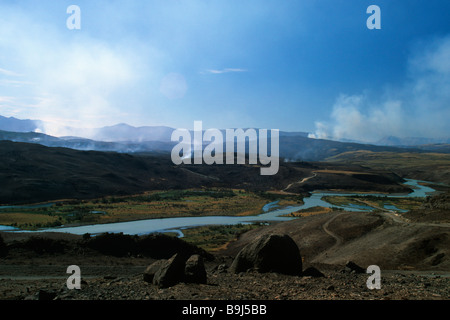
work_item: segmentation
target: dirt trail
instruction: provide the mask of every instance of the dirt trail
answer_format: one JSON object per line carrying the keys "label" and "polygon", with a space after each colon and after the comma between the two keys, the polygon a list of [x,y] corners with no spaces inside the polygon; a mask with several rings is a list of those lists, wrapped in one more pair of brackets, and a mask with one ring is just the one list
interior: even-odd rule
{"label": "dirt trail", "polygon": [[324,232],[326,233],[335,239],[335,244],[326,250],[322,252],[315,257],[312,262],[317,261],[321,261],[322,258],[327,256],[327,252],[334,250],[336,247],[340,246],[343,242],[343,238],[340,236],[336,234],[329,229],[328,228],[329,224],[335,220],[335,219],[344,214],[344,212],[336,215],[334,215],[329,219],[321,226]]}
{"label": "dirt trail", "polygon": [[328,250],[332,249],[337,246],[341,245],[343,242],[343,238],[335,233],[328,229],[329,224],[333,221],[338,217],[342,215],[344,213],[340,213],[340,214],[335,215],[330,219],[325,222],[322,226],[322,229],[329,235],[333,237],[336,241],[336,243]]}
{"label": "dirt trail", "polygon": [[316,172],[313,172],[313,175],[309,177],[303,178],[302,180],[291,183],[285,188],[282,190],[284,191],[288,190],[292,185],[296,184],[300,184],[304,183],[310,179],[315,177],[317,176]]}
{"label": "dirt trail", "polygon": [[[322,224],[321,227],[325,233],[335,239],[335,243],[330,247],[317,255],[313,258],[311,262],[318,262],[322,261],[334,252],[341,246],[343,245],[344,241],[343,237],[340,236],[329,229],[329,224],[342,215],[349,213],[343,212],[332,216]],[[450,223],[419,222],[413,222],[403,217],[394,211],[389,210],[382,208],[378,209],[382,209],[380,213],[385,219],[391,221],[395,224],[406,226],[410,225],[415,226],[433,227],[450,228]]]}

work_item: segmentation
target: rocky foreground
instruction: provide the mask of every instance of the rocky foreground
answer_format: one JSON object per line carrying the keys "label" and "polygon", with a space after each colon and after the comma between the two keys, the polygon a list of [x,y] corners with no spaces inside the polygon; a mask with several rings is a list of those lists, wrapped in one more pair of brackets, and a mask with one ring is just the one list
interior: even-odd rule
{"label": "rocky foreground", "polygon": [[164,300],[168,299],[183,300],[201,300],[205,299],[216,300],[292,300],[340,299],[351,300],[381,299],[386,300],[448,300],[450,296],[450,277],[438,272],[433,273],[401,272],[386,271],[382,273],[381,282],[381,289],[367,289],[366,282],[369,275],[329,270],[323,272],[326,277],[298,276],[291,276],[274,273],[261,274],[256,272],[234,274],[226,271],[225,267],[215,267],[211,265],[208,269],[208,284],[179,283],[167,288],[162,288],[144,281],[142,274],[145,268],[130,267],[128,271],[115,272],[110,269],[104,271],[105,275],[88,275],[82,279],[81,289],[67,290],[66,278],[62,277],[55,278],[37,279],[22,277],[6,279],[3,275],[0,284],[0,299],[29,300],[46,300],[50,299],[73,300]]}
{"label": "rocky foreground", "polygon": [[[440,271],[381,270],[381,289],[369,289],[366,284],[370,274],[365,273],[365,266],[361,267],[351,262],[346,265],[305,264],[298,261],[294,270],[289,266],[283,271],[284,264],[279,262],[288,251],[281,252],[274,261],[266,258],[279,254],[270,249],[270,243],[281,244],[273,239],[262,244],[254,242],[235,256],[212,256],[194,252],[182,255],[185,259],[195,256],[201,261],[200,267],[191,265],[188,269],[194,272],[189,282],[181,274],[175,275],[176,280],[168,283],[154,278],[156,276],[174,275],[167,263],[175,259],[158,259],[141,256],[116,256],[101,254],[90,249],[74,251],[70,250],[60,254],[44,253],[37,254],[18,245],[10,246],[9,254],[3,257],[0,266],[0,300],[7,300],[342,300],[368,300],[372,299],[389,300],[448,300],[450,296],[450,278],[448,272]],[[67,266],[77,264],[81,270],[81,289],[69,289],[66,282],[71,275],[66,273]],[[196,270],[204,271],[206,277],[195,278]],[[160,264],[148,277],[149,266]],[[182,260],[181,272],[186,272],[186,260]],[[274,270],[262,270],[268,266]]]}
{"label": "rocky foreground", "polygon": [[64,279],[26,280],[2,280],[0,285],[1,299],[19,299],[44,300],[48,299],[79,300],[162,300],[170,299],[183,300],[201,300],[205,299],[216,300],[288,300],[333,299],[358,300],[375,299],[394,300],[403,299],[414,300],[418,299],[447,300],[450,296],[450,281],[448,277],[443,277],[438,274],[410,274],[386,272],[382,276],[381,289],[369,290],[366,285],[368,276],[364,274],[351,274],[336,272],[326,272],[325,278],[287,276],[275,273],[260,274],[256,273],[230,274],[231,273],[208,272],[208,284],[192,284],[180,283],[170,288],[161,288],[143,281],[142,274],[138,273],[127,275],[108,275],[88,278],[82,281],[81,290],[68,290]]}

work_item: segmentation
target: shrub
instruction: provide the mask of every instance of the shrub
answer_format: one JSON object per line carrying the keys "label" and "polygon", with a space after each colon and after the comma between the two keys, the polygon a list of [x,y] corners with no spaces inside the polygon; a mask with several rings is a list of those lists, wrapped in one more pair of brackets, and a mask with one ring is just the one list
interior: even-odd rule
{"label": "shrub", "polygon": [[90,237],[87,241],[87,247],[95,250],[107,255],[117,256],[118,257],[125,256],[136,253],[136,244],[135,237],[130,235],[125,235],[122,233],[105,233],[94,237]]}
{"label": "shrub", "polygon": [[0,257],[2,257],[6,256],[8,249],[7,251],[7,246],[3,239],[1,235],[0,236]]}
{"label": "shrub", "polygon": [[48,253],[64,253],[68,246],[66,241],[62,240],[57,240],[33,236],[25,241],[22,245],[23,249],[31,250],[39,254]]}
{"label": "shrub", "polygon": [[204,250],[183,240],[176,237],[156,233],[140,237],[138,240],[138,249],[141,254],[154,258],[159,259],[168,259],[176,253],[180,253],[189,256],[193,254],[199,254],[208,260],[212,260],[212,255],[208,253]]}
{"label": "shrub", "polygon": [[90,238],[83,236],[84,242],[86,246],[103,254],[120,257],[138,254],[158,259],[167,259],[177,253],[189,256],[193,254],[199,254],[209,260],[213,258],[211,254],[202,249],[190,244],[183,240],[176,237],[156,233],[143,236],[137,236],[125,235],[122,233],[105,233]]}

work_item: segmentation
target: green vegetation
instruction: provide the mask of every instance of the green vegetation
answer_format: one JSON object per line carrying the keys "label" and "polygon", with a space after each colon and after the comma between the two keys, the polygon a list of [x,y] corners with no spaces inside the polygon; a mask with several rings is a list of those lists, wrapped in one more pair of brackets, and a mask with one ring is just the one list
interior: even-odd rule
{"label": "green vegetation", "polygon": [[389,152],[375,152],[363,150],[356,151],[344,152],[326,159],[326,162],[359,165],[373,169],[388,170],[405,177],[443,183],[450,184],[450,154],[444,153],[437,153]]}
{"label": "green vegetation", "polygon": [[118,196],[104,197],[92,200],[68,200],[60,201],[51,206],[26,209],[22,208],[6,209],[0,209],[0,225],[14,226],[27,230],[32,230],[76,223],[86,224],[105,223],[157,218],[186,216],[221,215],[255,215],[261,213],[262,207],[273,199],[265,193],[258,193],[237,189],[212,189],[194,189],[147,192],[147,193],[129,196]]}
{"label": "green vegetation", "polygon": [[357,195],[352,196],[324,196],[322,199],[327,202],[334,205],[339,206],[345,206],[350,204],[370,206],[376,209],[384,209],[385,204],[386,205],[396,206],[395,207],[401,210],[408,210],[416,209],[422,205],[424,200],[421,198],[406,197],[400,198],[394,198],[385,196]]}
{"label": "green vegetation", "polygon": [[209,252],[225,248],[228,243],[235,240],[243,233],[261,226],[260,224],[238,224],[236,225],[220,225],[204,226],[195,228],[191,228],[183,230],[184,235],[183,239],[187,242],[195,245]]}
{"label": "green vegetation", "polygon": [[367,166],[372,168],[389,169],[402,169],[410,167],[422,167],[445,166],[447,167],[450,162],[450,154],[440,153],[419,153],[405,152],[401,153],[397,152],[376,152],[361,150],[357,151],[345,152],[335,156],[327,158],[326,161],[333,162],[343,162]]}
{"label": "green vegetation", "polygon": [[283,215],[283,216],[290,217],[306,217],[306,216],[322,214],[328,213],[335,210],[331,208],[319,206],[315,206],[310,208],[298,210],[298,211]]}

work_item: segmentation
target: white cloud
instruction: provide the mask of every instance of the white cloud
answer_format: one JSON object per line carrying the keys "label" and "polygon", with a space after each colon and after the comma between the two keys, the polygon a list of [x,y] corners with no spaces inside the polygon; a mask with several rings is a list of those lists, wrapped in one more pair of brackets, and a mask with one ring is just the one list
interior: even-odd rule
{"label": "white cloud", "polygon": [[17,76],[22,76],[22,75],[13,71],[8,70],[1,68],[0,69],[0,74],[8,76],[19,77]]}
{"label": "white cloud", "polygon": [[58,119],[59,124],[71,124],[75,121],[82,126],[97,126],[102,122],[98,119],[119,119],[121,110],[129,97],[129,90],[137,85],[144,68],[142,66],[144,51],[139,52],[121,44],[119,40],[115,43],[108,43],[92,37],[87,33],[77,33],[66,30],[64,23],[58,28],[50,24],[33,22],[33,17],[14,11],[14,14],[5,15],[0,32],[0,50],[2,57],[2,68],[0,68],[0,86],[4,89],[3,96],[15,96],[16,100],[3,101],[0,107],[0,114],[13,112],[24,118],[45,119]]}
{"label": "white cloud", "polygon": [[427,44],[426,49],[416,53],[409,61],[409,70],[410,80],[404,83],[400,89],[386,91],[381,98],[375,99],[367,94],[355,95],[341,95],[336,100],[331,115],[331,122],[316,122],[316,131],[309,136],[313,138],[324,138],[340,140],[345,139],[356,140],[366,142],[375,142],[387,136],[410,137],[450,138],[450,132],[449,125],[450,121],[450,36],[448,36]]}
{"label": "white cloud", "polygon": [[17,87],[21,87],[25,85],[33,85],[34,83],[29,81],[25,81],[8,79],[0,79],[0,86],[8,86]]}
{"label": "white cloud", "polygon": [[203,72],[203,74],[221,74],[225,73],[240,72],[247,72],[247,70],[246,69],[236,68],[226,68],[224,69],[209,69]]}

